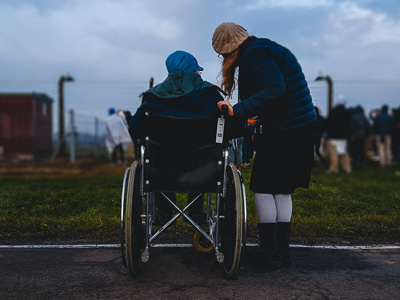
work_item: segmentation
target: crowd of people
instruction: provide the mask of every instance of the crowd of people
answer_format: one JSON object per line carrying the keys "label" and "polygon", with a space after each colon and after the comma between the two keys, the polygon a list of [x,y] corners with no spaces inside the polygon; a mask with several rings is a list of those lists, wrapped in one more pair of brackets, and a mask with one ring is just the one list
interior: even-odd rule
{"label": "crowd of people", "polygon": [[[384,105],[379,109],[372,110],[367,116],[363,107],[359,105],[347,109],[344,103],[338,103],[329,113],[326,118],[321,115],[318,107],[314,107],[316,114],[316,120],[313,127],[313,135],[315,156],[314,159],[314,169],[320,163],[327,173],[339,173],[340,170],[350,174],[353,170],[362,168],[367,159],[378,161],[380,167],[388,167],[396,164],[400,164],[400,107],[389,110],[388,105]],[[244,132],[243,137],[234,139],[230,141],[229,152],[229,158],[231,162],[235,164],[238,169],[249,166],[254,156],[253,142],[256,123],[250,122],[257,120],[249,119]]]}
{"label": "crowd of people", "polygon": [[[351,173],[355,169],[359,169],[363,167],[364,163],[367,158],[373,159],[378,161],[381,167],[388,167],[400,162],[400,108],[394,108],[390,111],[388,105],[384,105],[379,109],[371,111],[367,116],[363,107],[359,105],[351,108],[346,108],[344,103],[338,103],[329,113],[326,118],[322,117],[317,107],[317,121],[314,125],[315,167],[318,160],[328,173],[337,173],[341,170],[347,173]],[[329,164],[328,166],[324,158],[321,154],[321,149],[326,154]]]}

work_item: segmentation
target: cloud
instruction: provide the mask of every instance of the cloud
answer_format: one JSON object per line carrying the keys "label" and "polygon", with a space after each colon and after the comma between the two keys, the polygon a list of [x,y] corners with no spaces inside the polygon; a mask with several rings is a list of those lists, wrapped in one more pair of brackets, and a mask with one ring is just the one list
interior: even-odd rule
{"label": "cloud", "polygon": [[296,8],[307,8],[311,9],[312,8],[332,6],[334,2],[330,0],[282,0],[278,1],[274,0],[257,0],[245,5],[246,9],[253,10],[263,9],[268,7],[273,8],[293,9]]}
{"label": "cloud", "polygon": [[[382,1],[302,0],[253,0],[249,1],[229,0],[216,1],[178,0],[163,1],[153,0],[140,1],[122,0],[52,0],[27,0],[11,1],[0,1],[0,63],[5,71],[0,74],[0,78],[25,79],[31,77],[52,78],[68,71],[79,79],[131,79],[138,80],[152,76],[159,82],[166,76],[164,63],[166,56],[179,48],[193,53],[205,68],[203,77],[214,83],[220,69],[220,64],[211,46],[211,36],[216,26],[225,21],[233,21],[246,27],[250,34],[275,40],[291,49],[301,62],[308,74],[316,74],[321,70],[339,78],[384,77],[392,78],[400,74],[400,69],[392,67],[400,64],[400,58],[396,52],[400,42],[400,21]],[[371,7],[379,7],[379,12]]]}
{"label": "cloud", "polygon": [[152,7],[135,1],[103,1],[100,6],[97,1],[72,1],[66,6],[43,9],[30,3],[25,3],[15,6],[0,4],[1,15],[0,44],[0,55],[4,58],[21,62],[42,64],[42,66],[73,65],[79,62],[77,68],[90,70],[97,69],[99,74],[88,73],[84,76],[92,76],[112,74],[118,74],[118,66],[121,77],[128,74],[122,71],[126,63],[133,63],[130,69],[147,61],[152,62],[158,50],[155,44],[167,43],[172,40],[178,40],[182,35],[182,27],[172,18],[165,17],[161,18],[154,14]]}
{"label": "cloud", "polygon": [[357,4],[353,2],[343,2],[333,12],[328,15],[329,23],[326,24],[325,30],[324,39],[331,44],[336,44],[339,40],[344,40],[348,43],[353,44],[360,44],[365,45],[374,44],[382,42],[392,42],[396,43],[400,42],[400,22],[384,13],[374,11],[365,7],[361,7]]}
{"label": "cloud", "polygon": [[352,1],[344,1],[326,11],[315,20],[316,24],[306,32],[301,32],[294,45],[300,52],[295,52],[302,60],[306,68],[310,70],[311,74],[317,74],[321,70],[337,78],[346,79],[391,79],[400,77],[400,69],[392,67],[400,64],[400,57],[397,53],[400,45],[400,21],[395,16],[363,6]]}
{"label": "cloud", "polygon": [[109,2],[111,1],[102,2],[102,5],[98,5],[98,1],[80,1],[68,15],[78,15],[79,26],[85,25],[93,31],[105,29],[116,32],[121,31],[127,36],[137,33],[142,34],[146,34],[149,38],[154,37],[164,40],[169,40],[177,38],[181,35],[182,31],[178,24],[168,17],[160,18],[154,14],[153,10],[149,6],[137,1],[121,1]]}
{"label": "cloud", "polygon": [[361,7],[357,4],[353,2],[345,2],[339,5],[339,12],[332,21],[340,31],[344,30],[345,32],[354,34],[353,38],[365,45],[375,44],[385,42],[396,43],[400,43],[400,21],[393,18],[384,13],[374,11],[365,7]]}

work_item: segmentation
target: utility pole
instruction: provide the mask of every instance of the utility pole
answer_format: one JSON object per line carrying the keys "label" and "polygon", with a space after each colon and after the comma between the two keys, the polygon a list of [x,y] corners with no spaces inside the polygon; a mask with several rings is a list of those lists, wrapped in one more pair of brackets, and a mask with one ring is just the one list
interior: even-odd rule
{"label": "utility pole", "polygon": [[58,140],[59,146],[59,153],[61,156],[65,155],[65,142],[64,111],[64,97],[63,86],[65,81],[74,81],[73,77],[69,75],[65,76],[61,76],[58,82],[59,98],[59,137],[58,135],[59,142]]}
{"label": "utility pole", "polygon": [[149,88],[153,88],[154,83],[154,79],[155,78],[151,77],[149,83]]}
{"label": "utility pole", "polygon": [[71,109],[69,112],[70,114],[70,155],[70,161],[71,163],[75,163],[76,157],[76,148],[75,144],[76,132],[75,119],[74,114],[74,110]]}
{"label": "utility pole", "polygon": [[327,114],[328,116],[330,111],[331,111],[333,104],[333,82],[330,76],[328,75],[325,76],[320,72],[318,76],[315,80],[315,81],[319,81],[323,80],[327,82],[328,86],[328,109]]}

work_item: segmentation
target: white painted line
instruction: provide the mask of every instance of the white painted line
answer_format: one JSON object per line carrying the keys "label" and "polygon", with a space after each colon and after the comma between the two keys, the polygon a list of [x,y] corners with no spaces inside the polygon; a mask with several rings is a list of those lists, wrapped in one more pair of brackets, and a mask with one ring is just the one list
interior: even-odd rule
{"label": "white painted line", "polygon": [[[86,244],[82,245],[0,245],[0,249],[91,249],[112,248],[119,248],[122,246],[119,244]],[[151,248],[186,248],[193,247],[192,244],[155,244],[151,246],[153,247]]]}
{"label": "white painted line", "polygon": [[[84,244],[82,245],[0,245],[0,249],[90,249],[113,248],[120,248],[120,244]],[[352,246],[318,245],[294,245],[289,245],[293,248],[303,248],[322,249],[345,250],[381,250],[396,249],[400,249],[400,246],[388,245],[360,246]],[[151,247],[156,248],[188,248],[193,247],[192,244],[155,244]],[[247,243],[247,246],[254,247],[258,245],[255,243]]]}
{"label": "white painted line", "polygon": [[87,249],[106,248],[119,248],[121,244],[84,244],[82,245],[0,245],[0,249]]}
{"label": "white painted line", "polygon": [[382,245],[366,246],[368,245],[362,246],[363,245],[355,246],[350,246],[330,245],[290,245],[291,247],[296,248],[306,248],[323,249],[327,249],[348,250],[375,250],[386,249],[400,249],[400,246],[386,245]]}

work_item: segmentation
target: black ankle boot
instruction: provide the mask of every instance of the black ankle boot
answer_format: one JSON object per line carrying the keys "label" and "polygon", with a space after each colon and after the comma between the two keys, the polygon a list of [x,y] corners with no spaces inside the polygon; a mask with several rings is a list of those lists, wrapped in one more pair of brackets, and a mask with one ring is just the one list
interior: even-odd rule
{"label": "black ankle boot", "polygon": [[268,266],[280,267],[287,266],[291,264],[290,253],[289,243],[290,235],[290,230],[291,222],[277,222],[275,230],[275,235],[277,247],[273,252],[268,261]]}
{"label": "black ankle boot", "polygon": [[259,223],[258,226],[259,242],[259,246],[261,251],[264,255],[266,259],[265,261],[267,261],[272,254],[276,247],[275,230],[276,232],[276,223]]}
{"label": "black ankle boot", "polygon": [[260,265],[267,263],[271,255],[276,248],[275,239],[275,223],[259,223],[257,229],[258,233],[259,243],[258,247],[248,253],[247,258],[248,256],[247,262],[251,264],[255,264]]}

